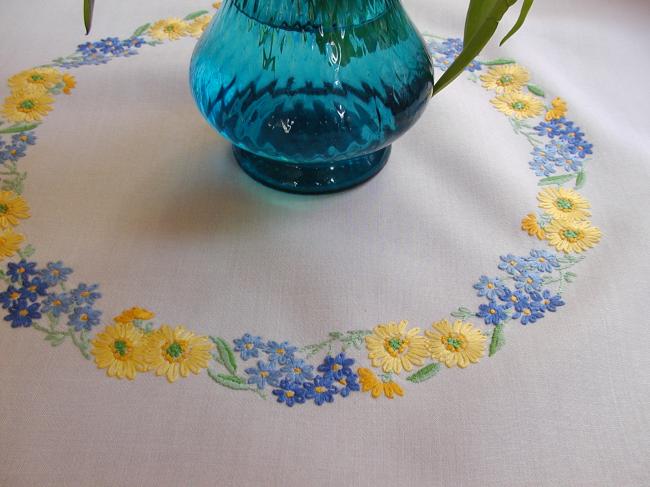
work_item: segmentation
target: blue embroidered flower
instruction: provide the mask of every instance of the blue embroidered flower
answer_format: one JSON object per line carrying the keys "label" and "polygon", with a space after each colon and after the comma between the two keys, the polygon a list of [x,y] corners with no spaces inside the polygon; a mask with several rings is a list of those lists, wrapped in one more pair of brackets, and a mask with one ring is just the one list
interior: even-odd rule
{"label": "blue embroidered flower", "polygon": [[232,340],[235,344],[234,351],[240,352],[240,356],[243,360],[247,360],[253,357],[257,358],[259,355],[259,349],[263,347],[263,344],[260,336],[253,336],[246,332],[241,338]]}
{"label": "blue embroidered flower", "polygon": [[333,380],[328,377],[316,376],[312,382],[306,382],[303,386],[306,392],[306,399],[313,399],[316,405],[320,406],[325,402],[331,403],[334,399],[333,395],[337,394],[338,390],[333,384]]}
{"label": "blue embroidered flower", "polygon": [[347,397],[352,391],[360,391],[360,386],[358,382],[358,375],[352,373],[352,374],[344,376],[335,381],[342,386],[338,393],[343,397]]}
{"label": "blue embroidered flower", "polygon": [[270,361],[282,365],[288,364],[286,363],[293,358],[293,354],[297,351],[297,347],[290,345],[287,341],[280,343],[273,341],[268,341],[264,349],[264,350],[268,355]]}
{"label": "blue embroidered flower", "polygon": [[37,276],[28,281],[26,279],[23,283],[24,294],[28,299],[33,302],[37,300],[39,296],[43,296],[47,295],[48,284],[41,279],[41,278]]}
{"label": "blue embroidered flower", "polygon": [[26,145],[22,143],[14,143],[6,146],[0,151],[0,162],[9,161],[16,162],[20,158],[25,156]]}
{"label": "blue embroidered flower", "polygon": [[23,143],[29,145],[34,145],[36,141],[37,137],[31,132],[19,132],[21,133],[14,134],[11,139],[13,143]]}
{"label": "blue embroidered flower", "polygon": [[528,163],[530,167],[534,172],[537,177],[549,176],[555,173],[556,169],[554,161],[545,160],[541,159],[534,159]]}
{"label": "blue embroidered flower", "polygon": [[570,125],[566,123],[566,129],[562,130],[559,136],[563,140],[570,144],[574,144],[579,142],[579,141],[583,140],[584,132],[582,132],[578,126],[574,126],[572,122]]}
{"label": "blue embroidered flower", "polygon": [[540,272],[545,272],[549,273],[560,266],[557,255],[551,252],[544,250],[539,250],[535,249],[530,251],[530,256],[526,258],[526,262],[535,269]]}
{"label": "blue embroidered flower", "polygon": [[259,389],[263,389],[267,384],[272,385],[277,385],[281,375],[281,371],[277,369],[277,365],[273,362],[266,363],[262,361],[258,361],[257,366],[258,367],[245,369],[245,371],[249,376],[247,383],[250,384],[255,384]]}
{"label": "blue embroidered flower", "polygon": [[499,299],[505,303],[504,308],[508,309],[513,306],[514,306],[522,300],[526,299],[526,295],[521,291],[517,290],[513,292],[513,291],[506,287],[499,294]]}
{"label": "blue embroidered flower", "polygon": [[524,326],[530,323],[535,323],[539,319],[543,318],[544,316],[543,308],[535,301],[530,301],[526,298],[518,303],[515,307],[515,312],[512,316],[513,319],[519,319]]}
{"label": "blue embroidered flower", "polygon": [[552,121],[543,121],[533,128],[539,136],[546,136],[552,139],[557,136],[560,136],[568,130],[571,130],[573,126],[573,122],[568,121],[563,117],[560,118],[551,120]]}
{"label": "blue embroidered flower", "polygon": [[97,299],[101,298],[101,293],[95,292],[99,285],[97,284],[88,285],[84,283],[80,283],[77,288],[71,291],[71,294],[75,302],[79,305],[93,305]]}
{"label": "blue embroidered flower", "polygon": [[286,379],[291,382],[296,382],[300,383],[305,381],[312,380],[314,376],[313,372],[314,366],[308,363],[304,359],[292,358],[282,370],[285,374]]}
{"label": "blue embroidered flower", "polygon": [[69,311],[73,303],[71,296],[67,293],[53,294],[48,294],[47,298],[43,302],[41,309],[42,313],[51,313],[53,317],[58,317],[62,314],[67,314]]}
{"label": "blue embroidered flower", "polygon": [[473,288],[477,290],[477,295],[481,297],[485,296],[486,297],[491,300],[495,300],[500,292],[506,287],[498,277],[489,278],[483,274],[479,279],[479,282],[473,285]]}
{"label": "blue embroidered flower", "polygon": [[[122,45],[127,48],[140,48],[144,43],[145,45],[145,40],[141,37],[132,37],[122,41]],[[132,52],[133,55],[136,52]]]}
{"label": "blue embroidered flower", "polygon": [[508,316],[506,311],[509,306],[500,305],[491,299],[488,304],[483,304],[479,305],[479,310],[476,314],[477,317],[483,318],[486,324],[490,324],[497,325],[506,320]]}
{"label": "blue embroidered flower", "polygon": [[593,144],[589,143],[584,140],[574,141],[574,143],[569,144],[567,148],[568,151],[573,154],[574,152],[577,156],[583,159],[592,153]]}
{"label": "blue embroidered flower", "polygon": [[277,396],[277,402],[286,404],[289,408],[296,404],[301,404],[305,403],[306,397],[306,391],[301,385],[285,379],[279,383],[279,388],[272,391],[273,395]]}
{"label": "blue embroidered flower", "polygon": [[541,288],[543,284],[543,280],[541,275],[537,271],[533,270],[523,270],[521,274],[515,277],[515,287],[518,289],[522,289],[526,292],[529,293],[541,291]]}
{"label": "blue embroidered flower", "polygon": [[17,288],[10,284],[4,292],[0,293],[0,303],[2,303],[2,307],[6,309],[14,305],[18,300],[27,300],[26,292],[26,288]]}
{"label": "blue embroidered flower", "polygon": [[566,147],[561,153],[556,162],[556,166],[561,167],[567,172],[576,172],[581,170],[583,163],[581,158],[576,153],[572,154]]}
{"label": "blue embroidered flower", "polygon": [[323,363],[318,366],[317,370],[322,373],[324,377],[328,377],[333,379],[338,380],[353,373],[351,367],[354,363],[354,359],[346,358],[345,353],[339,353],[335,358],[329,355],[325,357]]}
{"label": "blue embroidered flower", "polygon": [[509,254],[505,256],[500,256],[500,261],[501,261],[498,265],[499,269],[503,270],[509,274],[515,276],[519,274],[523,270],[525,266],[525,262],[523,258]]}
{"label": "blue embroidered flower", "polygon": [[[450,66],[463,49],[463,41],[459,38],[449,38],[440,43],[433,41],[428,42],[428,46],[432,54],[432,59],[435,66],[444,71]],[[472,60],[465,69],[465,71],[474,72],[482,69],[482,64],[476,60]]]}
{"label": "blue embroidered flower", "polygon": [[65,267],[64,266],[62,261],[58,261],[56,262],[51,262],[47,263],[46,268],[41,270],[41,276],[44,281],[50,286],[54,286],[62,282],[67,281],[68,276],[73,272],[71,268]]}
{"label": "blue embroidered flower", "polygon": [[82,306],[80,307],[76,307],[71,315],[69,315],[69,320],[68,325],[73,326],[76,331],[84,329],[89,331],[92,327],[100,324],[101,311],[93,309],[89,306]]}
{"label": "blue embroidered flower", "polygon": [[40,319],[42,315],[39,311],[40,304],[38,303],[29,304],[28,300],[21,299],[9,308],[9,314],[4,317],[4,320],[10,322],[12,328],[23,327],[30,327],[35,319]]}
{"label": "blue embroidered flower", "polygon": [[532,299],[539,303],[540,307],[547,311],[554,312],[556,311],[558,307],[565,305],[565,303],[559,294],[553,295],[550,290],[546,289],[541,294],[537,293],[531,295]]}
{"label": "blue embroidered flower", "polygon": [[8,269],[7,273],[10,277],[12,282],[22,281],[26,280],[31,276],[37,274],[36,265],[38,265],[34,262],[28,262],[24,259],[17,263],[8,263]]}

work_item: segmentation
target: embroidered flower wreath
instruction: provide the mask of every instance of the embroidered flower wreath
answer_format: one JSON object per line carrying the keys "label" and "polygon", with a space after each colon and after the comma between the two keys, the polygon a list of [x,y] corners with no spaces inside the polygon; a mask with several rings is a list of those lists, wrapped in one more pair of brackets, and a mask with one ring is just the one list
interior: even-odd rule
{"label": "embroidered flower wreath", "polygon": [[[57,96],[71,94],[76,84],[71,68],[109,63],[114,58],[136,55],[143,46],[154,46],[186,36],[199,37],[212,17],[205,9],[182,18],[169,18],[141,26],[128,39],[108,38],[79,45],[73,54],[18,74],[7,80],[10,91],[0,110],[0,178],[0,259],[10,260],[0,272],[6,287],[0,296],[5,321],[14,328],[29,327],[40,332],[53,347],[69,339],[86,359],[92,359],[109,377],[134,379],[138,373],[154,372],[171,383],[207,368],[207,373],[216,383],[229,389],[253,392],[266,399],[269,389],[278,402],[290,406],[312,402],[318,405],[362,391],[374,398],[403,396],[403,376],[410,383],[424,382],[438,373],[442,366],[463,368],[497,352],[503,344],[506,323],[534,324],[563,305],[564,287],[577,276],[569,269],[583,259],[582,253],[598,243],[602,232],[590,224],[589,202],[576,191],[585,185],[585,167],[593,151],[578,125],[566,118],[567,103],[559,97],[549,100],[541,88],[530,83],[529,71],[512,60],[474,61],[467,68],[469,80],[495,93],[491,103],[506,116],[516,133],[525,137],[532,147],[528,164],[539,180],[538,211],[524,216],[520,227],[534,238],[556,250],[534,249],[526,255],[500,255],[497,275],[482,275],[472,288],[485,301],[475,309],[462,306],[423,332],[403,321],[377,325],[373,330],[333,331],[323,341],[300,348],[286,341],[267,340],[248,333],[230,342],[220,337],[196,335],[182,326],[154,326],[152,311],[136,307],[123,311],[91,339],[90,332],[102,324],[102,312],[95,307],[101,296],[98,284],[69,286],[72,270],[60,261],[41,264],[29,260],[36,251],[13,229],[30,216],[29,207],[22,195],[27,175],[17,164],[37,141],[35,131],[50,112]],[[444,71],[462,50],[461,40],[425,35],[435,66]],[[360,368],[348,352],[366,348],[369,366]]]}

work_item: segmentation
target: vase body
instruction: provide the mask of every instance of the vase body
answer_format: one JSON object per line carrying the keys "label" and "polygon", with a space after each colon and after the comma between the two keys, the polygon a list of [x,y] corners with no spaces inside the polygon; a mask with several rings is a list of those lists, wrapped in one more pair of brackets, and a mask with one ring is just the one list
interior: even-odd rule
{"label": "vase body", "polygon": [[190,78],[192,92],[199,109],[210,124],[233,144],[236,158],[245,171],[260,182],[281,190],[302,193],[326,193],[348,188],[369,179],[384,166],[390,151],[390,144],[418,119],[432,93],[433,67],[423,42],[398,0],[226,0],[197,44],[191,61]]}

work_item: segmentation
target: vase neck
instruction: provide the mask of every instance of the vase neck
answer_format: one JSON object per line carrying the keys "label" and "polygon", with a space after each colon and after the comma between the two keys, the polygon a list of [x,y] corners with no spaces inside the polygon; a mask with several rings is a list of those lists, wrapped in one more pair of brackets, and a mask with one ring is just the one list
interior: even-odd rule
{"label": "vase neck", "polygon": [[338,30],[356,26],[370,21],[382,15],[395,4],[399,3],[399,0],[229,0],[225,7],[235,7],[250,18],[262,23],[287,30],[308,31],[320,30],[321,31]]}

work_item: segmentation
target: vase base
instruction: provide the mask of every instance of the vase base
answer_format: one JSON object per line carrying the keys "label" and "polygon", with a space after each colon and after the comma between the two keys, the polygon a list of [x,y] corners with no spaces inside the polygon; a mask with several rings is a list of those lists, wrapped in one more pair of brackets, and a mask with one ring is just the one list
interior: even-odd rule
{"label": "vase base", "polygon": [[387,162],[391,149],[390,145],[375,152],[354,158],[326,163],[304,163],[280,161],[259,156],[233,145],[233,152],[241,168],[250,176],[257,181],[272,188],[286,192],[304,194],[320,194],[331,193],[346,190],[363,183],[377,174]]}

